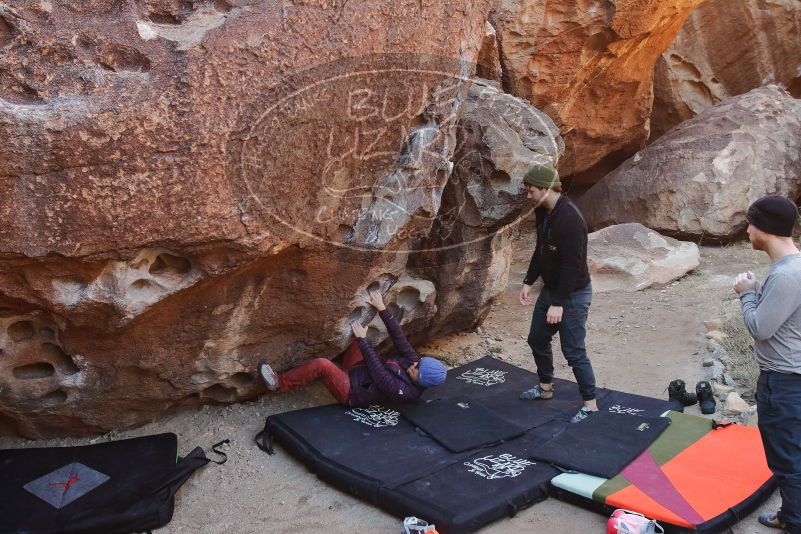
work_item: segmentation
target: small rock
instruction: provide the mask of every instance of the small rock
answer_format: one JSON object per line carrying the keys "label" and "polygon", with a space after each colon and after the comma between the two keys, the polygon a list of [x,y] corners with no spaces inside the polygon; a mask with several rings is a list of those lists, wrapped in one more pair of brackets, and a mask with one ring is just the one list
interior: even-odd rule
{"label": "small rock", "polygon": [[739,417],[739,421],[741,425],[757,428],[758,424],[757,406],[751,406],[748,410],[741,413]]}
{"label": "small rock", "polygon": [[729,336],[721,331],[717,330],[713,330],[706,333],[707,339],[711,339],[716,341],[720,343]]}
{"label": "small rock", "polygon": [[720,346],[712,352],[711,356],[716,359],[721,360],[730,359],[729,356],[728,352]]}
{"label": "small rock", "polygon": [[725,400],[725,398],[729,393],[734,391],[736,389],[730,385],[726,385],[715,382],[712,383],[713,394],[721,400]]}
{"label": "small rock", "polygon": [[736,384],[735,380],[733,378],[728,372],[724,372],[723,374],[722,372],[722,379],[724,384],[731,386],[735,386]]}
{"label": "small rock", "polygon": [[711,367],[714,365],[714,361],[716,361],[710,356],[703,358],[703,367]]}
{"label": "small rock", "polygon": [[703,322],[704,325],[707,330],[708,331],[712,331],[719,330],[722,326],[721,321],[718,319],[714,319],[712,320],[708,320]]}
{"label": "small rock", "polygon": [[725,368],[718,360],[713,360],[713,365],[707,368],[707,380],[713,380],[719,382],[721,381],[721,378]]}
{"label": "small rock", "polygon": [[719,348],[722,348],[720,344],[717,341],[713,340],[709,340],[707,343],[707,351],[709,352],[713,352]]}
{"label": "small rock", "polygon": [[475,331],[477,335],[482,336],[483,336],[483,329],[481,327],[477,327]]}
{"label": "small rock", "polygon": [[738,416],[745,411],[749,411],[751,407],[747,402],[742,399],[738,393],[733,391],[728,394],[723,404],[723,415]]}

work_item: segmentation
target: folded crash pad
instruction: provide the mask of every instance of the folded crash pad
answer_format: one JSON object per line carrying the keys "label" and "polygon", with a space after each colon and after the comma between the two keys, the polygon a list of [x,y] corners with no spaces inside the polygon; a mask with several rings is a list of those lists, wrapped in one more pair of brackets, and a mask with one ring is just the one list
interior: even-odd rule
{"label": "folded crash pad", "polygon": [[185,458],[177,458],[177,438],[174,433],[156,435],[77,447],[12,449],[0,451],[0,531],[7,533],[41,534],[48,533],[87,533],[108,534],[146,531],[166,525],[172,518],[175,494],[194,470],[209,462],[199,447]]}

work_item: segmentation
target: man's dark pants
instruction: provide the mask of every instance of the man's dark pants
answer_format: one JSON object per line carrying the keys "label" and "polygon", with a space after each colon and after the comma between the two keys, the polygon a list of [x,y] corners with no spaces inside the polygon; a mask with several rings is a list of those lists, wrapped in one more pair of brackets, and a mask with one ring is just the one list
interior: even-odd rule
{"label": "man's dark pants", "polygon": [[583,400],[593,400],[596,396],[595,380],[594,373],[586,352],[585,343],[587,317],[592,298],[592,288],[589,283],[585,288],[571,293],[568,303],[564,303],[562,321],[555,325],[548,325],[546,318],[548,309],[552,304],[552,293],[547,287],[543,288],[535,304],[528,341],[534,355],[538,374],[541,383],[553,383],[554,370],[551,343],[553,337],[558,331],[562,351],[576,378]]}
{"label": "man's dark pants", "polygon": [[758,415],[758,424],[765,450],[768,466],[779,479],[779,487],[783,503],[778,517],[787,524],[787,532],[794,534],[801,534],[801,375],[766,371],[761,371],[758,379],[756,396]]}

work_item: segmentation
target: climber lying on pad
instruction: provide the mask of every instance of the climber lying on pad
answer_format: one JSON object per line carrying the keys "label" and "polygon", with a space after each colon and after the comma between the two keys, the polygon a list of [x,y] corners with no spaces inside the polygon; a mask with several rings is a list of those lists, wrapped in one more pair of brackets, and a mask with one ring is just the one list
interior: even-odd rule
{"label": "climber lying on pad", "polygon": [[295,387],[306,385],[317,379],[322,379],[326,388],[340,404],[353,407],[366,407],[372,404],[387,403],[412,403],[420,397],[424,389],[441,385],[445,381],[447,369],[439,360],[426,356],[421,358],[410,345],[393,314],[385,307],[381,293],[371,291],[368,302],[377,309],[400,355],[390,358],[384,358],[377,355],[366,335],[366,329],[357,321],[351,325],[356,338],[344,353],[341,369],[328,359],[319,358],[308,361],[286,372],[278,374],[264,361],[260,361],[257,368],[258,374],[269,390],[285,392]]}

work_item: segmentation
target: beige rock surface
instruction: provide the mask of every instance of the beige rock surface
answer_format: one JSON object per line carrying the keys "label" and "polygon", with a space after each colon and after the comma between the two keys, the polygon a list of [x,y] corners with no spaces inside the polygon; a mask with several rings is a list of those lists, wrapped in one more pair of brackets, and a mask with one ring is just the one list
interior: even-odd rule
{"label": "beige rock surface", "polygon": [[651,118],[651,140],[654,140],[676,125],[693,117],[705,109],[728,97],[745,93],[760,86],[773,83],[783,86],[796,98],[801,97],[801,2],[794,0],[707,0],[690,14],[673,42],[657,61],[654,76],[654,100]]}
{"label": "beige rock surface", "polygon": [[742,95],[728,99],[675,128],[627,161],[581,197],[578,203],[592,229],[628,222],[637,222],[663,234],[701,239],[727,241],[744,235],[746,210],[751,203],[766,194],[781,194],[797,200],[801,195],[801,144],[801,101],[792,97],[779,87],[774,85],[756,89]]}
{"label": "beige rock surface", "polygon": [[744,412],[748,412],[750,409],[750,405],[743,399],[740,396],[737,392],[733,391],[728,393],[723,403],[722,412],[724,415],[731,416],[737,416]]}
{"label": "beige rock surface", "polygon": [[581,173],[601,164],[598,169],[576,178],[593,182],[642,147],[649,135],[648,122],[651,112],[653,71],[655,62],[674,39],[687,16],[702,0],[620,0],[594,3],[575,0],[500,0],[491,17],[499,38],[504,87],[508,92],[527,99],[551,116],[563,132],[567,149],[559,171],[564,176]]}
{"label": "beige rock surface", "polygon": [[[305,358],[337,355],[348,342],[348,321],[373,319],[363,301],[366,287],[394,288],[389,297],[405,310],[403,322],[424,339],[450,276],[421,278],[410,272],[410,257],[433,232],[457,146],[457,120],[486,30],[489,0],[424,4],[406,2],[268,3],[253,0],[106,2],[26,1],[0,5],[0,189],[0,318],[0,429],[37,437],[137,426],[169,410],[202,403],[229,402],[253,397],[262,390],[249,373],[260,357],[282,369]],[[449,320],[451,329],[467,328],[479,322],[491,289],[476,298],[478,305]],[[507,263],[499,256],[471,273],[473,288],[489,277],[502,280]]]}
{"label": "beige rock surface", "polygon": [[682,242],[663,236],[637,223],[619,224],[591,233],[588,237],[588,260],[594,292],[623,291],[637,291],[654,286],[663,286],[687,274],[699,265],[700,255],[696,243]]}

